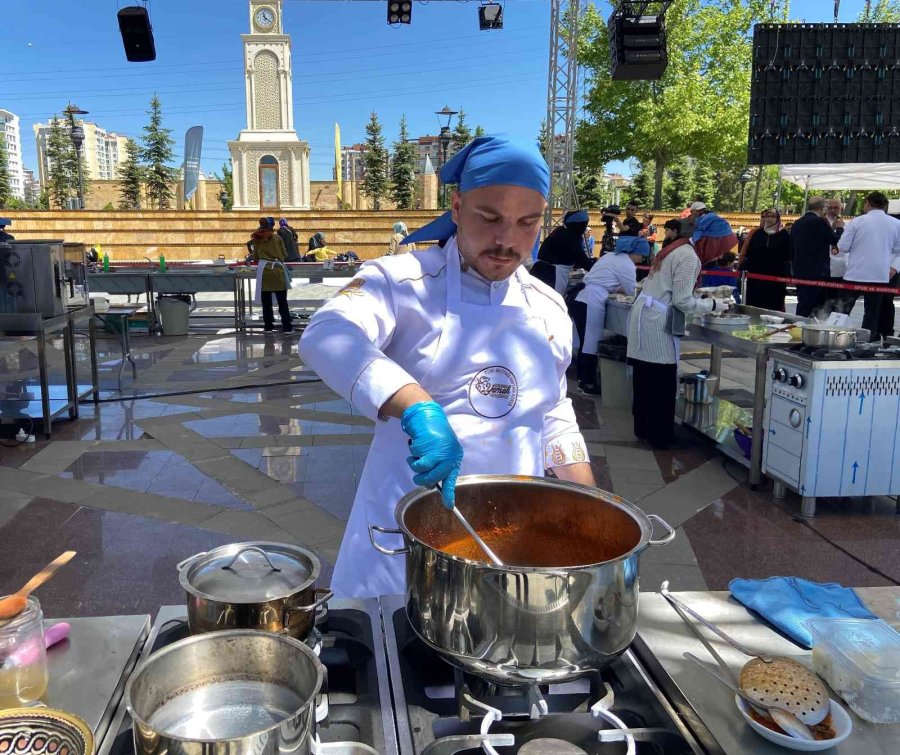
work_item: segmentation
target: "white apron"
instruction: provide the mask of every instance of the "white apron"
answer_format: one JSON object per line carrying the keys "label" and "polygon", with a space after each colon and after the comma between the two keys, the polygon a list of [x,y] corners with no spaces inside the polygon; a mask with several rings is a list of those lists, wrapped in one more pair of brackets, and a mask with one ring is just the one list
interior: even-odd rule
{"label": "white apron", "polygon": [[560,265],[554,265],[555,271],[555,283],[554,288],[561,296],[565,296],[569,283],[569,277],[573,267],[572,265]]}
{"label": "white apron", "polygon": [[[635,302],[635,306],[641,305],[638,315],[638,321],[637,325],[638,333],[638,346],[639,352],[642,348],[644,323],[643,315],[647,308],[651,307],[667,313],[668,306],[661,301],[649,295],[641,293],[637,298]],[[676,367],[680,360],[680,348],[681,338],[677,336],[666,334],[672,339],[675,355],[675,361]]]}
{"label": "white apron", "polygon": [[[465,451],[461,474],[514,474],[543,476],[544,468],[542,433],[545,414],[558,402],[560,387],[545,320],[528,314],[529,275],[520,268],[513,276],[503,304],[477,305],[461,302],[461,273],[455,244],[448,244],[447,310],[443,323],[435,323],[431,337],[439,340],[431,364],[420,374],[411,373],[443,408]],[[405,592],[405,557],[380,555],[370,544],[368,530],[370,524],[396,529],[395,506],[403,495],[416,488],[408,463],[408,439],[396,418],[377,425],[338,556],[331,585],[337,597],[368,597]],[[380,541],[387,547],[401,547],[400,539],[381,536]],[[526,305],[513,307],[508,302]]]}
{"label": "white apron", "polygon": [[264,270],[270,266],[274,268],[280,267],[284,273],[286,286],[286,290],[291,290],[291,277],[288,269],[280,260],[261,260],[257,263],[256,286],[254,298],[254,303],[261,304],[263,289],[262,291]]}
{"label": "white apron", "polygon": [[602,335],[605,325],[606,305],[609,294],[608,290],[602,285],[586,284],[576,297],[576,301],[587,304],[585,328],[585,341],[581,346],[581,353],[596,355],[598,343]]}

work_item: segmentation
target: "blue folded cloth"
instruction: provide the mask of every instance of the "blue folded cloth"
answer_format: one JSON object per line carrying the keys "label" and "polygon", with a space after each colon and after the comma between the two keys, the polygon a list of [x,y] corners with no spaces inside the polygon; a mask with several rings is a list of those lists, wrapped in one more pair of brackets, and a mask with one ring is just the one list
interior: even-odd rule
{"label": "blue folded cloth", "polygon": [[853,589],[844,587],[837,583],[822,584],[795,577],[773,577],[763,580],[733,579],[729,584],[730,593],[741,603],[760,615],[804,648],[812,648],[812,636],[805,622],[810,618],[842,618],[877,619],[875,615],[866,609]]}

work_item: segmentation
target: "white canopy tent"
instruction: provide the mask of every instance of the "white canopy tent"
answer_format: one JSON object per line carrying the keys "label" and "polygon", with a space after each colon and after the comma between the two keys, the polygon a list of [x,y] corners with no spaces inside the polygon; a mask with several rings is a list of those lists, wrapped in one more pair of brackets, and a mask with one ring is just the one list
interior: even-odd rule
{"label": "white canopy tent", "polygon": [[900,163],[874,163],[836,164],[782,165],[780,171],[781,179],[793,182],[803,187],[807,192],[812,189],[821,190],[856,190],[879,189],[900,189]]}

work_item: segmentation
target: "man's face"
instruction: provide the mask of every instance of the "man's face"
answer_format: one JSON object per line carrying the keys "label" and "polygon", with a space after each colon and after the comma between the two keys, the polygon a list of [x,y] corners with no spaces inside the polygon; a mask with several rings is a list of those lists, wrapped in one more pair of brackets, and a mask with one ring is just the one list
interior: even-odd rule
{"label": "man's face", "polygon": [[486,279],[496,281],[507,279],[530,256],[541,224],[546,203],[542,195],[534,190],[516,186],[503,185],[478,188],[462,194],[455,191],[452,204],[452,219],[458,224],[457,239],[460,253],[467,264]]}
{"label": "man's face", "polygon": [[629,218],[634,218],[636,214],[637,210],[637,206],[630,204],[625,207],[626,217]]}
{"label": "man's face", "polygon": [[825,205],[825,212],[828,217],[832,218],[836,218],[840,216],[842,211],[842,204],[838,201],[828,201]]}

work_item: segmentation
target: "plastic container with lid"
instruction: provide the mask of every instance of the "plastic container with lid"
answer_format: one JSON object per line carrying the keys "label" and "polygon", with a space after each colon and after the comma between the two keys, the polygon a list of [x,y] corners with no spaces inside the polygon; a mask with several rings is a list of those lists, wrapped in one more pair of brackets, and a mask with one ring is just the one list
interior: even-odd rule
{"label": "plastic container with lid", "polygon": [[814,669],[859,716],[874,723],[900,723],[900,635],[882,620],[850,619],[808,619],[807,624],[813,636],[812,660]]}
{"label": "plastic container with lid", "polygon": [[30,596],[23,612],[9,621],[0,621],[0,709],[25,706],[41,701],[46,694],[48,683],[47,658],[43,626],[43,615],[38,598]]}

